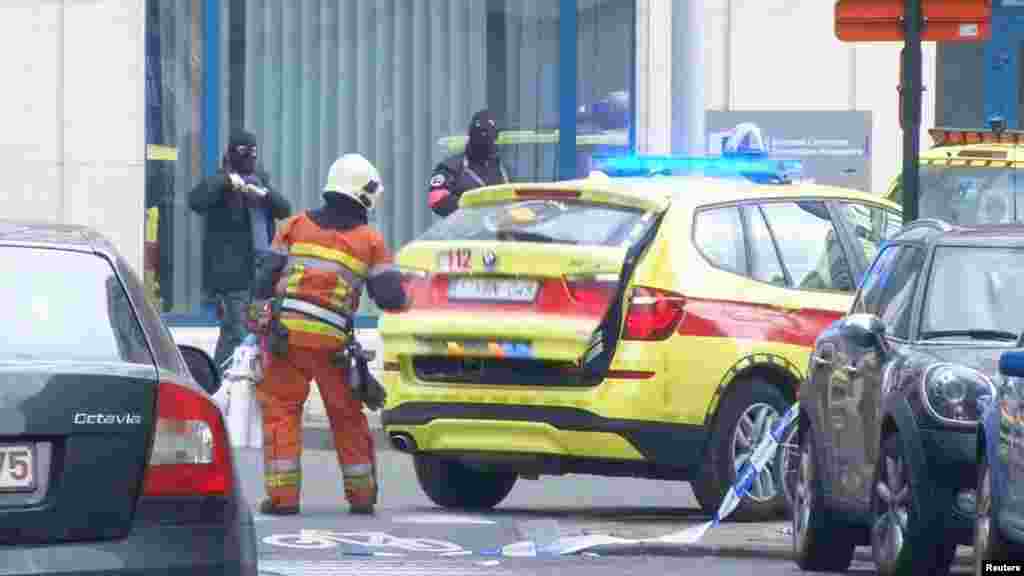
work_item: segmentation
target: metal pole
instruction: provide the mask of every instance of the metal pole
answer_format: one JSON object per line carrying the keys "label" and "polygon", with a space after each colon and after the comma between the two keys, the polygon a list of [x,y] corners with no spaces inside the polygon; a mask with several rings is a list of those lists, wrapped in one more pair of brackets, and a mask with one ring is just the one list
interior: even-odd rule
{"label": "metal pole", "polygon": [[908,223],[918,218],[919,192],[919,159],[922,88],[922,60],[921,35],[922,23],[921,0],[905,0],[905,46],[903,50],[903,73],[901,81],[902,96],[903,140],[903,164],[902,177],[904,222]]}

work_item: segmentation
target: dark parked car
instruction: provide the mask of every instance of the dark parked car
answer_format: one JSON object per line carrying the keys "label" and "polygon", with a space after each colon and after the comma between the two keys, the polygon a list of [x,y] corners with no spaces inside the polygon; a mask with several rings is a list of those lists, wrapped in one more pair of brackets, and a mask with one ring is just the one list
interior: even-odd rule
{"label": "dark parked car", "polygon": [[817,338],[808,370],[808,381],[799,391],[801,411],[798,427],[800,461],[793,518],[794,550],[800,568],[836,571],[848,569],[856,545],[871,545],[880,574],[947,574],[958,544],[972,544],[977,476],[978,421],[983,408],[994,398],[999,355],[1016,346],[1024,321],[1020,295],[1024,293],[1024,226],[953,227],[935,220],[913,222],[888,241],[865,276],[848,316],[834,323]]}
{"label": "dark parked car", "polygon": [[0,324],[7,335],[0,347],[0,573],[14,575],[45,574],[256,575],[256,544],[251,512],[242,496],[223,419],[207,393],[218,385],[211,359],[201,350],[176,346],[169,331],[146,299],[140,281],[108,240],[84,227],[0,222]]}
{"label": "dark parked car", "polygon": [[[985,563],[998,564],[1024,560],[1024,349],[1002,353],[999,366],[1002,377],[997,380],[997,392],[993,403],[983,416],[978,438],[979,461],[978,472],[978,512],[975,529],[975,574],[986,574]],[[1024,251],[1019,248],[1014,252],[1018,259],[1024,260]]]}

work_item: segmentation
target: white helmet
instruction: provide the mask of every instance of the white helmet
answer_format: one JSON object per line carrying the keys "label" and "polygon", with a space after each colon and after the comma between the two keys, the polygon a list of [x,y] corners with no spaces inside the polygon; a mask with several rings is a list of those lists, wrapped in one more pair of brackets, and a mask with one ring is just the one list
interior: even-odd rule
{"label": "white helmet", "polygon": [[383,187],[379,173],[375,166],[360,154],[350,153],[342,156],[333,163],[329,170],[323,192],[328,193],[333,193],[349,197],[366,207],[368,211],[372,211],[383,194]]}

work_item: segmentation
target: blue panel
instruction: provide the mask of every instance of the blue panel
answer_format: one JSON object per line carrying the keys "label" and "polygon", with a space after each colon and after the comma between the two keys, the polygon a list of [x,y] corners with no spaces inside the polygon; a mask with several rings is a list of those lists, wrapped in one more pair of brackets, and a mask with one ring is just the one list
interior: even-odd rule
{"label": "blue panel", "polygon": [[576,116],[577,102],[576,93],[577,71],[577,2],[573,0],[560,0],[559,31],[559,107],[558,179],[571,179],[577,177]]}
{"label": "blue panel", "polygon": [[205,0],[203,19],[203,90],[201,138],[203,145],[203,176],[214,174],[218,168],[220,156],[220,138],[219,129],[220,125],[221,77],[221,61],[220,52],[222,28],[221,23],[221,0]]}
{"label": "blue panel", "polygon": [[1019,9],[1005,8],[999,3],[993,6],[992,27],[992,39],[985,43],[984,56],[984,85],[985,119],[997,114],[1006,119],[1007,128],[1019,129],[1018,106],[1017,98],[1019,87],[1019,46],[1024,37],[1024,20]]}

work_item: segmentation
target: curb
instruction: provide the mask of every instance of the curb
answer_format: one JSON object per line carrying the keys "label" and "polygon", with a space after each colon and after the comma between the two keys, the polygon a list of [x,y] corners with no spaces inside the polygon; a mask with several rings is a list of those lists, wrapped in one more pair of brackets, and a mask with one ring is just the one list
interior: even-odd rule
{"label": "curb", "polygon": [[[776,547],[759,548],[730,545],[711,545],[631,544],[608,544],[585,549],[581,553],[591,552],[604,556],[621,556],[654,555],[677,557],[711,556],[742,559],[761,558],[793,561],[793,555],[790,550]],[[873,564],[874,560],[870,551],[856,549],[854,555],[854,560]],[[953,562],[954,566],[971,566],[973,558],[969,555],[958,554]]]}

